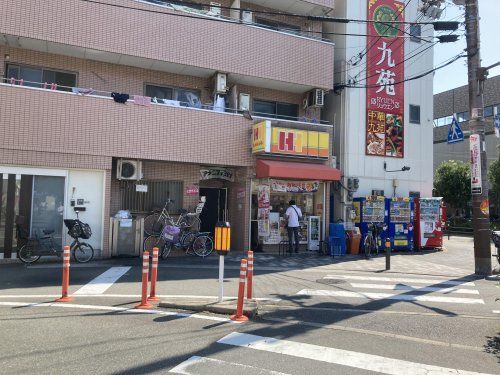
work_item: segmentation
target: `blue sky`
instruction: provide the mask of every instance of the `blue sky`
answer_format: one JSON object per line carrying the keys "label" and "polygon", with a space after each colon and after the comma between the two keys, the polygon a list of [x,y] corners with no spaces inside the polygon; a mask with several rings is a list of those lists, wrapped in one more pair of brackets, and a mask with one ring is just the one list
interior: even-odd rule
{"label": "blue sky", "polygon": [[[488,66],[500,61],[500,0],[479,0],[480,30],[480,37],[481,45],[480,50],[482,66]],[[434,93],[438,93],[444,91],[467,84],[467,76],[466,59],[460,59],[454,63],[436,72],[434,76]],[[450,58],[462,52],[466,47],[465,36],[455,43],[440,43],[435,46],[434,67]],[[459,16],[464,14],[464,8],[450,4],[446,8],[440,20],[447,20],[456,19],[463,22],[465,18]],[[500,66],[490,70],[490,77],[500,74]],[[465,29],[462,25],[461,30]],[[447,1],[451,4],[451,0]]]}

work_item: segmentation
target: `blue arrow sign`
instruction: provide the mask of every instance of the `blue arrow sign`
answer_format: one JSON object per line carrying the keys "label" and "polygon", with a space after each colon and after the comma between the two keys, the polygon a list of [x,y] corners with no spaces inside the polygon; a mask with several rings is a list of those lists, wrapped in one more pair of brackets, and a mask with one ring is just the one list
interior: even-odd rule
{"label": "blue arrow sign", "polygon": [[500,137],[500,114],[497,114],[495,117],[495,131],[496,137]]}
{"label": "blue arrow sign", "polygon": [[460,127],[459,124],[455,118],[454,116],[448,133],[447,142],[449,144],[464,141],[464,136],[463,132]]}

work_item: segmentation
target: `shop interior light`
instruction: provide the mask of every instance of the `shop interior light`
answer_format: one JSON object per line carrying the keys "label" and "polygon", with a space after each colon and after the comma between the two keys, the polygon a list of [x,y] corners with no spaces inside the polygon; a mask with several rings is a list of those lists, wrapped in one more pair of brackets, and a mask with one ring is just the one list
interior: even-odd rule
{"label": "shop interior light", "polygon": [[230,252],[231,230],[229,222],[220,221],[216,224],[215,231],[215,245],[214,247],[216,252],[220,255],[225,255]]}

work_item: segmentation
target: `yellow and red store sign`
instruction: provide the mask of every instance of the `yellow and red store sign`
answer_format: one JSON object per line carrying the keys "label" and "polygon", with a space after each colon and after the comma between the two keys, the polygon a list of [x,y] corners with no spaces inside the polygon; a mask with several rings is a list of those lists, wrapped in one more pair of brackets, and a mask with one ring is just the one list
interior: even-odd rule
{"label": "yellow and red store sign", "polygon": [[252,153],[267,153],[320,158],[328,158],[329,154],[329,134],[324,132],[311,131],[278,127],[272,127],[269,119],[253,125],[252,140]]}

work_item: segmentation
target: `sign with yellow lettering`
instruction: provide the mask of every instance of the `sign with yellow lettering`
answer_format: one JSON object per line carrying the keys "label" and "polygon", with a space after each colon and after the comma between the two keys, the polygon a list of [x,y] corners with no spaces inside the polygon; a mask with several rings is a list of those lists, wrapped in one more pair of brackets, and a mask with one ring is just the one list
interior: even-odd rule
{"label": "sign with yellow lettering", "polygon": [[310,131],[278,127],[271,127],[270,121],[266,120],[254,125],[252,135],[252,149],[253,153],[267,153],[319,158],[328,158],[329,150],[329,134],[325,132]]}

